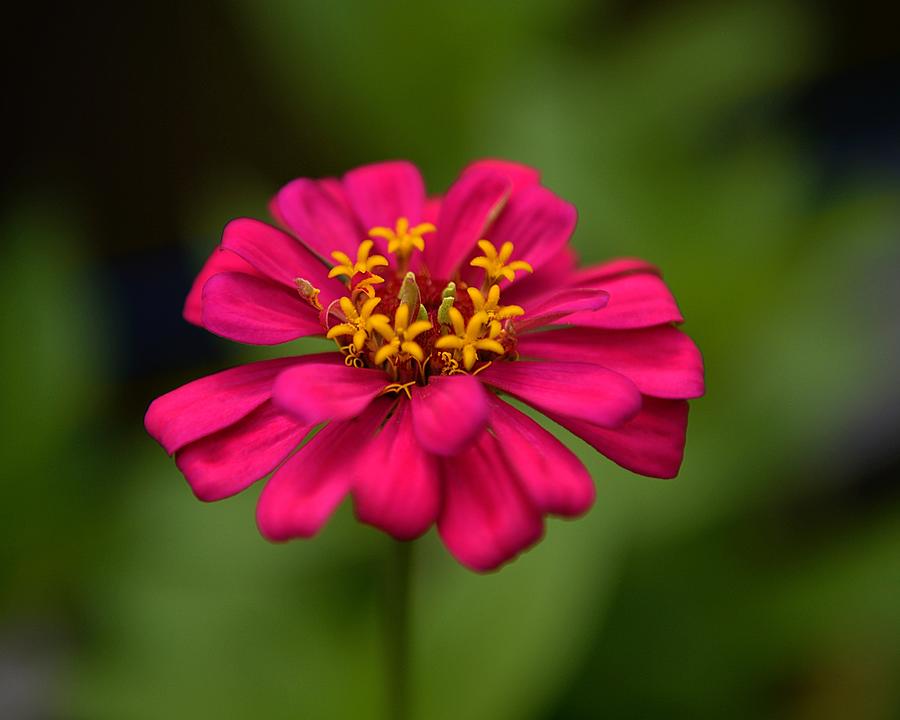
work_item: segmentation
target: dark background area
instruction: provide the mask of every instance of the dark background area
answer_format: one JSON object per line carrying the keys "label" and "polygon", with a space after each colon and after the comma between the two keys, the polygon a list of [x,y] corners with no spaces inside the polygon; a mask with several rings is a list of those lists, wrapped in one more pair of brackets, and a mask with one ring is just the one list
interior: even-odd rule
{"label": "dark background area", "polygon": [[379,717],[383,699],[378,587],[388,539],[354,522],[348,507],[313,541],[271,547],[255,533],[252,508],[257,490],[209,507],[195,501],[174,466],[143,432],[141,416],[152,397],[209,371],[263,355],[210,336],[181,320],[182,301],[200,264],[232,216],[265,217],[268,197],[293,177],[338,175],[356,165],[400,156],[419,164],[432,192],[442,192],[470,159],[495,155],[539,166],[548,185],[580,208],[574,246],[586,263],[621,255],[642,256],[662,266],[708,364],[708,397],[694,403],[684,472],[672,483],[631,476],[566,436],[598,479],[598,505],[581,521],[551,523],[544,543],[498,574],[480,578],[455,565],[431,533],[418,544],[413,684],[418,718],[888,718],[900,715],[900,452],[900,323],[900,54],[897,12],[877,2],[708,2],[316,3],[269,2],[21,6],[6,25],[6,157],[0,215],[4,244],[0,266],[3,488],[0,531],[0,716],[6,718]]}

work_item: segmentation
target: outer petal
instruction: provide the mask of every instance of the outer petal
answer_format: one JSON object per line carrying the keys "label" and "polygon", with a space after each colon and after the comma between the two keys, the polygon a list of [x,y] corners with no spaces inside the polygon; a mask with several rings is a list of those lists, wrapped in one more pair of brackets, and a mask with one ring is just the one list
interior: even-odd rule
{"label": "outer petal", "polygon": [[482,572],[493,570],[539,540],[543,531],[541,514],[529,499],[517,479],[511,467],[506,463],[497,439],[491,433],[482,433],[476,444],[457,456],[442,462],[442,471],[444,492],[441,511],[438,521],[438,530],[446,546],[458,561],[471,569]]}
{"label": "outer petal", "polygon": [[537,185],[540,181],[540,174],[538,170],[529,166],[510,161],[499,159],[482,159],[472,163],[465,168],[463,174],[473,171],[478,172],[488,171],[504,175],[510,181],[513,194],[530,186]]}
{"label": "outer petal", "polygon": [[321,362],[336,353],[281,358],[253,363],[225,370],[193,381],[154,400],[149,407],[144,420],[147,431],[170,455],[188,444],[236,423],[259,407],[271,397],[273,384],[278,373],[291,366],[308,362]]}
{"label": "outer petal", "polygon": [[[661,278],[654,274],[646,273],[632,273],[619,275],[586,283],[590,286],[607,291],[610,296],[609,304],[602,312],[592,313],[579,312],[564,319],[566,323],[580,326],[613,329],[637,328],[684,321],[672,295]],[[579,278],[578,282],[583,283],[585,279]]]}
{"label": "outer petal", "polygon": [[336,196],[330,184],[325,184],[301,177],[289,183],[279,191],[272,203],[271,208],[276,217],[299,237],[301,241],[315,253],[327,259],[332,251],[337,250],[353,255],[364,235],[349,210]]}
{"label": "outer petal", "polygon": [[188,322],[202,327],[202,291],[205,284],[213,275],[224,272],[240,272],[256,276],[261,276],[252,266],[240,257],[218,246],[212,253],[204,264],[194,281],[186,299],[183,311],[183,316]]}
{"label": "outer petal", "polygon": [[607,280],[618,276],[637,273],[647,273],[661,276],[661,271],[655,266],[639,258],[624,257],[583,268],[576,273],[575,281],[580,284],[591,284],[597,281]]}
{"label": "outer petal", "polygon": [[619,331],[611,331],[589,328],[567,328],[526,335],[520,338],[517,347],[522,356],[559,360],[576,359],[581,362],[594,363],[615,371],[631,379],[643,394],[663,398],[696,398],[704,394],[704,376],[702,356],[691,339],[681,331],[671,326],[658,326],[653,328]]}
{"label": "outer petal", "polygon": [[532,274],[521,275],[514,283],[506,287],[503,291],[503,299],[505,304],[518,304],[528,310],[552,297],[559,292],[561,288],[572,287],[580,287],[573,280],[577,259],[570,247],[566,246]]}
{"label": "outer petal", "polygon": [[433,277],[439,279],[450,278],[458,266],[468,255],[479,239],[483,238],[487,229],[507,199],[511,190],[510,182],[501,174],[488,171],[470,171],[462,175],[452,186],[442,202],[435,240],[425,245],[425,259]]}
{"label": "outer petal", "polygon": [[623,467],[636,473],[659,478],[672,478],[677,475],[683,457],[689,404],[683,400],[665,400],[646,397],[641,412],[623,427],[613,430],[603,428],[570,418],[551,415],[552,419],[583,439],[604,455]]}
{"label": "outer petal", "polygon": [[258,345],[274,345],[310,335],[322,334],[323,330],[315,310],[294,293],[270,281],[238,273],[220,273],[209,279],[203,289],[203,326],[215,334],[240,342]]}
{"label": "outer petal", "polygon": [[483,429],[487,423],[489,412],[487,395],[476,378],[469,375],[448,376],[433,376],[426,387],[414,387],[412,397],[412,417],[416,438],[427,451],[439,455],[455,455],[466,447]]}
{"label": "outer petal", "polygon": [[275,473],[262,492],[257,507],[257,524],[262,535],[273,541],[283,541],[296,537],[310,537],[316,534],[349,491],[351,478],[347,465],[347,448],[360,448],[361,439],[367,442],[383,419],[392,402],[385,398],[370,405],[361,416],[353,420],[329,423]]}
{"label": "outer petal", "polygon": [[499,399],[493,397],[490,425],[501,446],[506,461],[517,475],[520,482],[537,508],[544,512],[566,516],[576,516],[586,512],[593,503],[595,496],[595,488],[589,473],[576,456],[557,439],[530,418]]}
{"label": "outer petal", "polygon": [[405,161],[394,161],[368,165],[354,169],[346,174],[343,179],[344,187],[351,204],[364,229],[367,230],[375,226],[385,226],[393,228],[399,217],[405,217],[414,225],[421,221],[425,202],[425,187],[421,176],[415,165]]}
{"label": "outer petal", "polygon": [[440,502],[440,485],[436,458],[425,452],[417,440],[413,431],[411,404],[401,398],[392,417],[387,421],[381,431],[358,453],[355,466],[353,492],[357,517],[362,521],[380,528],[400,540],[410,540],[424,533],[437,518]]}
{"label": "outer petal", "polygon": [[575,312],[594,312],[607,306],[610,296],[604,291],[591,288],[571,288],[563,290],[528,307],[525,316],[515,322],[516,329],[520,331],[531,330],[555,323],[561,319]]}
{"label": "outer petal", "polygon": [[523,361],[519,362],[497,362],[477,376],[484,382],[517,397],[542,412],[564,415],[607,427],[619,427],[637,414],[641,406],[641,395],[631,381],[615,372],[584,363]]}
{"label": "outer petal", "polygon": [[314,424],[329,420],[344,420],[354,417],[363,411],[388,383],[388,377],[380,370],[348,367],[342,364],[316,364],[310,363],[294,368],[279,375],[275,382],[273,393],[276,404],[293,414],[301,423]]}
{"label": "outer petal", "polygon": [[553,257],[568,243],[577,223],[577,213],[575,207],[541,186],[535,185],[513,193],[488,234],[488,238],[499,248],[504,241],[512,242],[515,248],[513,259],[527,261],[536,269]]}
{"label": "outer petal", "polygon": [[239,256],[253,267],[259,274],[277,282],[296,292],[295,278],[304,278],[321,291],[321,301],[324,306],[344,293],[345,289],[341,283],[327,277],[327,268],[323,262],[293,237],[267,224],[248,218],[232,220],[226,227],[223,234],[222,247]]}
{"label": "outer petal", "polygon": [[219,500],[238,493],[273,470],[300,443],[311,427],[301,424],[294,418],[279,410],[268,400],[237,423],[188,445],[176,453],[176,463],[198,498],[205,501]]}

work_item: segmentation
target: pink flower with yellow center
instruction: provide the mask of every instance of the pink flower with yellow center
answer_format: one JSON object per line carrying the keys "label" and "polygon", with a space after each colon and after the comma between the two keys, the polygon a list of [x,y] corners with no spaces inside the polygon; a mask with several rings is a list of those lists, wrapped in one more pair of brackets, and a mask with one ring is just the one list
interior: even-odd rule
{"label": "pink flower with yellow center", "polygon": [[591,506],[595,493],[591,477],[576,457],[548,431],[502,399],[508,395],[526,403],[628,470],[654,477],[675,477],[683,456],[689,399],[703,395],[702,358],[692,341],[676,327],[683,319],[657,268],[637,259],[621,259],[578,270],[568,242],[576,223],[576,209],[541,185],[535,169],[490,159],[468,166],[443,197],[428,198],[418,169],[403,161],[355,168],[340,180],[295,179],[279,192],[270,206],[283,230],[253,219],[233,220],[195,282],[185,305],[185,319],[236,342],[270,346],[317,334],[335,340],[335,351],[252,363],[198,379],[153,401],[145,417],[146,430],[173,456],[199,499],[210,501],[231,496],[271,473],[257,505],[259,531],[273,542],[315,535],[346,496],[352,497],[357,517],[404,541],[419,536],[435,524],[447,548],[463,564],[480,572],[496,568],[541,538],[545,515],[578,516]]}

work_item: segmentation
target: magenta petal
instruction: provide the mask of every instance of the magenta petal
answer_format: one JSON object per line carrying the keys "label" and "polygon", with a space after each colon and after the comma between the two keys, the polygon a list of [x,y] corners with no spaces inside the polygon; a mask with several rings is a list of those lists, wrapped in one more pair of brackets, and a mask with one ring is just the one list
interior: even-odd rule
{"label": "magenta petal", "polygon": [[187,296],[183,310],[183,316],[188,322],[202,327],[202,291],[205,284],[213,275],[224,272],[239,272],[257,276],[261,275],[253,267],[242,258],[229,251],[217,246],[198,273]]}
{"label": "magenta petal", "polygon": [[537,185],[540,181],[540,174],[538,170],[529,166],[500,159],[482,159],[472,163],[465,168],[463,174],[473,171],[478,172],[488,171],[500,174],[506,177],[511,185],[512,192],[516,193],[532,185]]}
{"label": "magenta petal", "polygon": [[480,380],[520,399],[544,413],[560,414],[607,427],[619,427],[637,414],[641,406],[641,395],[632,382],[618,373],[589,364],[574,362],[521,362],[497,362],[477,376]]}
{"label": "magenta petal", "polygon": [[271,541],[283,541],[297,537],[311,537],[317,533],[349,491],[352,477],[347,464],[347,448],[359,448],[361,439],[370,437],[381,422],[390,406],[390,400],[386,398],[372,404],[357,419],[330,423],[325,427],[276,471],[261,493],[257,507],[257,525],[262,535]]}
{"label": "magenta petal", "polygon": [[343,364],[314,364],[310,363],[287,371],[278,376],[274,385],[273,395],[277,404],[294,415],[301,423],[314,424],[329,420],[342,420],[354,417],[364,410],[370,403],[390,382],[382,370],[348,367]]}
{"label": "magenta petal", "polygon": [[274,407],[272,401],[268,401],[235,424],[188,445],[176,453],[176,463],[198,498],[204,501],[215,501],[234,495],[269,473],[300,443],[311,427],[302,424],[292,417]]}
{"label": "magenta petal", "polygon": [[383,530],[400,540],[410,540],[424,533],[437,518],[440,502],[440,485],[436,458],[424,451],[415,437],[410,403],[401,398],[392,417],[388,419],[380,433],[366,444],[356,456],[353,491],[357,518]]}
{"label": "magenta petal", "polygon": [[491,433],[482,433],[476,444],[454,458],[442,460],[442,476],[444,488],[442,507],[438,520],[438,530],[447,548],[460,563],[476,571],[485,572],[496,568],[539,540],[543,531],[542,515],[529,499],[505,459],[497,439]]}
{"label": "magenta petal", "polygon": [[[579,312],[565,318],[565,323],[580,326],[613,329],[625,329],[645,327],[684,321],[671,293],[661,278],[656,275],[647,273],[634,273],[599,279],[588,285],[607,291],[610,296],[608,306],[599,312]],[[583,283],[584,279],[580,278],[578,282]]]}
{"label": "magenta petal", "polygon": [[425,259],[433,277],[442,279],[451,277],[460,263],[467,257],[478,241],[484,237],[486,231],[508,198],[511,187],[509,182],[503,175],[488,171],[471,171],[462,175],[449,190],[442,203],[437,228],[437,237],[430,241],[426,240]]}
{"label": "magenta petal", "polygon": [[655,266],[639,258],[624,257],[591,266],[580,270],[576,273],[575,280],[576,284],[591,284],[623,275],[639,273],[652,274],[661,276],[660,270]]}
{"label": "magenta petal", "polygon": [[606,291],[589,288],[570,288],[558,292],[528,307],[525,316],[513,321],[516,329],[522,332],[552,324],[569,315],[576,312],[591,312],[599,310],[607,306],[609,299],[609,295]]}
{"label": "magenta petal", "polygon": [[670,399],[701,397],[704,392],[704,373],[702,356],[693,342],[686,334],[671,326],[659,326],[644,329],[617,331],[611,331],[588,328],[565,328],[530,334],[520,338],[516,349],[525,357],[561,360],[572,359],[599,365],[615,371],[629,378],[643,394]]}
{"label": "magenta petal", "polygon": [[206,283],[203,293],[203,326],[215,334],[239,342],[257,345],[272,345],[286,342],[306,336],[324,333],[316,311],[298,295],[271,281],[239,273],[221,273],[214,276]]}
{"label": "magenta petal", "polygon": [[688,403],[684,400],[667,400],[645,397],[641,412],[623,427],[612,430],[569,418],[550,416],[558,423],[583,439],[601,453],[626,469],[646,476],[662,478],[674,478],[678,473],[683,457],[688,414]]}
{"label": "magenta petal", "polygon": [[296,239],[274,227],[253,219],[241,218],[231,221],[226,227],[223,234],[222,247],[241,257],[260,274],[285,286],[294,293],[296,292],[296,278],[303,278],[321,291],[320,302],[325,305],[344,294],[346,290],[341,283],[327,277],[328,270],[325,264]]}
{"label": "magenta petal", "polygon": [[488,239],[498,248],[507,240],[514,244],[514,259],[527,261],[536,269],[553,257],[566,245],[574,230],[577,220],[576,208],[542,186],[534,185],[512,195],[489,232]]}
{"label": "magenta petal", "polygon": [[556,438],[527,416],[501,400],[495,398],[491,400],[492,410],[490,425],[502,448],[504,456],[533,502],[542,512],[574,517],[587,511],[593,503],[595,496],[594,484],[588,471],[575,455]]}
{"label": "magenta petal", "polygon": [[322,183],[302,178],[289,183],[279,191],[272,203],[273,214],[315,253],[324,258],[330,258],[331,252],[337,250],[354,255],[357,247],[365,236],[349,210],[336,196],[330,181]]}
{"label": "magenta petal", "polygon": [[343,179],[344,187],[351,204],[365,231],[377,226],[394,227],[398,217],[405,217],[413,225],[421,223],[425,201],[425,187],[421,176],[415,165],[404,161],[393,161],[368,165],[354,169],[346,174]]}
{"label": "magenta petal", "polygon": [[466,447],[485,427],[489,413],[486,393],[477,379],[471,375],[433,376],[427,386],[412,388],[412,416],[416,437],[426,450],[437,455],[454,455]]}
{"label": "magenta petal", "polygon": [[530,310],[536,303],[541,303],[552,297],[565,287],[580,287],[577,283],[572,282],[577,259],[570,247],[566,246],[533,273],[520,275],[515,282],[505,288],[502,293],[504,304],[515,304],[523,306],[526,310]]}
{"label": "magenta petal", "polygon": [[272,387],[277,374],[290,366],[307,362],[320,362],[326,357],[320,354],[300,357],[289,357],[263,361],[232,368],[193,381],[154,400],[149,407],[144,420],[147,431],[170,455],[188,444],[236,423],[261,405],[272,396]]}

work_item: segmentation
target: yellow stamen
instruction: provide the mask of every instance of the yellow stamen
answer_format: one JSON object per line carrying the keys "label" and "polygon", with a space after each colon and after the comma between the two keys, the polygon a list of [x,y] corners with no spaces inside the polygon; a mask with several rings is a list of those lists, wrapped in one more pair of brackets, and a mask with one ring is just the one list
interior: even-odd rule
{"label": "yellow stamen", "polygon": [[357,274],[366,273],[372,273],[374,268],[388,265],[388,260],[383,256],[369,254],[374,245],[373,241],[367,239],[360,244],[357,253],[357,258],[354,263],[347,254],[340,251],[335,251],[330,254],[337,264],[329,271],[328,278],[344,275],[351,279]]}
{"label": "yellow stamen", "polygon": [[484,311],[476,312],[466,324],[462,315],[458,309],[450,307],[449,314],[455,335],[447,335],[437,340],[435,344],[435,349],[450,349],[462,353],[464,370],[471,370],[478,358],[478,351],[487,351],[502,355],[505,351],[503,347],[496,339],[501,331],[498,322],[496,329],[492,323],[487,337],[483,337],[484,326],[488,321],[488,316]]}
{"label": "yellow stamen", "polygon": [[487,298],[477,289],[469,287],[467,291],[472,301],[475,312],[484,312],[487,316],[493,330],[496,325],[498,333],[501,326],[501,321],[524,314],[524,309],[518,305],[500,306],[500,287],[495,284],[490,287]]}
{"label": "yellow stamen", "polygon": [[410,400],[411,398],[410,387],[416,384],[416,380],[405,383],[394,383],[386,385],[379,394],[382,395],[392,392],[404,392]]}
{"label": "yellow stamen", "polygon": [[373,326],[381,317],[387,322],[387,316],[372,313],[374,309],[380,302],[381,298],[372,298],[366,301],[358,312],[350,298],[344,297],[338,301],[347,321],[330,328],[325,336],[330,339],[348,335],[353,336],[352,346],[359,352],[364,346],[370,335]]}
{"label": "yellow stamen", "polygon": [[513,244],[508,241],[503,243],[499,251],[490,241],[483,239],[477,243],[484,255],[475,258],[470,262],[470,266],[482,268],[486,273],[485,282],[485,289],[502,277],[512,282],[515,278],[515,271],[533,272],[533,268],[529,263],[520,260],[508,262],[514,249]]}
{"label": "yellow stamen", "polygon": [[391,358],[406,356],[415,358],[421,364],[425,358],[424,352],[419,344],[415,342],[415,337],[433,328],[431,322],[426,320],[419,320],[409,324],[410,309],[408,305],[404,303],[398,306],[395,315],[393,328],[386,316],[380,315],[371,317],[371,327],[382,337],[385,342],[377,352],[374,359],[375,365],[379,365]]}
{"label": "yellow stamen", "polygon": [[396,255],[400,269],[405,270],[407,260],[414,250],[424,251],[424,240],[422,235],[437,231],[432,223],[422,223],[410,228],[408,219],[404,217],[399,217],[394,229],[381,226],[374,227],[369,232],[369,236],[388,240],[388,252]]}

